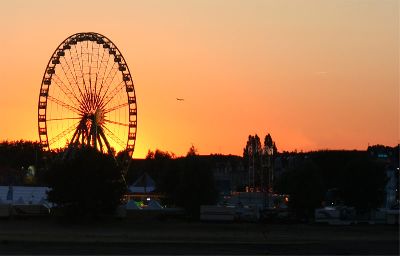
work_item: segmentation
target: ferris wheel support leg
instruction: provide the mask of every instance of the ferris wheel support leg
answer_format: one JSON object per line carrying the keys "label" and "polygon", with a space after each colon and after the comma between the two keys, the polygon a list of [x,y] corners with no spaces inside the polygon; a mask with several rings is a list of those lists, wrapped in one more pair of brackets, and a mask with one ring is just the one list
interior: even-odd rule
{"label": "ferris wheel support leg", "polygon": [[77,136],[79,139],[80,132],[78,128],[79,128],[79,124],[73,135],[69,145],[68,146],[65,153],[64,154],[62,159],[65,160],[70,154],[71,148],[76,146],[76,140]]}
{"label": "ferris wheel support leg", "polygon": [[100,135],[97,133],[96,137],[96,141],[97,139],[99,143],[99,148],[102,153],[104,153],[103,147],[103,143],[102,143]]}
{"label": "ferris wheel support leg", "polygon": [[103,130],[99,127],[100,128],[99,130],[99,134],[105,143],[108,150],[109,155],[110,154],[113,154],[113,152],[109,143],[105,135],[104,134]]}

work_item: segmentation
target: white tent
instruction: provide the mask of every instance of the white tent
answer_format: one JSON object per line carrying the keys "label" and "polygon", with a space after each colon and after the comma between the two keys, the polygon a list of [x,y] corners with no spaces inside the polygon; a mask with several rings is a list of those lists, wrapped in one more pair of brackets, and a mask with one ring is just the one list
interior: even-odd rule
{"label": "white tent", "polygon": [[137,179],[128,189],[133,193],[148,193],[154,191],[156,187],[155,188],[155,183],[153,179],[146,173],[145,173]]}
{"label": "white tent", "polygon": [[40,187],[18,186],[0,186],[0,198],[2,198],[4,204],[5,203],[16,203],[41,204],[42,199],[46,200],[47,196],[46,191],[50,190],[49,189],[48,187]]}

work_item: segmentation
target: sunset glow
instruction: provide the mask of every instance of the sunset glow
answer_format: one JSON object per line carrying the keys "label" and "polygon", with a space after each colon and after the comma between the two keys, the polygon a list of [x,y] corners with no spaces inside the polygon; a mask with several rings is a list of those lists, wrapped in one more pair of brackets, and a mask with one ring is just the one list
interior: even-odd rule
{"label": "sunset glow", "polygon": [[120,49],[130,69],[135,85],[138,114],[138,127],[134,158],[143,158],[149,150],[161,149],[183,156],[192,144],[203,154],[219,153],[241,155],[248,135],[257,133],[261,137],[271,134],[279,150],[366,149],[369,144],[383,144],[393,146],[399,142],[399,2],[395,0],[325,0],[271,1],[267,0],[237,1],[155,1],[74,1],[16,1],[0,2],[1,47],[0,52],[0,101],[1,107],[0,140],[38,140],[37,123],[37,108],[40,85],[47,64],[55,48],[67,37],[78,32],[97,32],[110,38]]}

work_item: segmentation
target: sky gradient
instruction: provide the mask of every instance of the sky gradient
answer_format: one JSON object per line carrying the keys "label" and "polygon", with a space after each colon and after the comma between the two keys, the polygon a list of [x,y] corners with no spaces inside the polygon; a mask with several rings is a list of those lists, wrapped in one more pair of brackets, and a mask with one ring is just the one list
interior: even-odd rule
{"label": "sky gradient", "polygon": [[[18,139],[37,140],[37,101],[42,77],[49,58],[59,43],[74,33],[92,31],[105,35],[117,45],[126,59],[134,79],[138,108],[138,132],[134,157],[143,158],[149,149],[167,150],[179,155],[184,155],[192,144],[203,154],[217,153],[241,155],[248,135],[257,133],[261,138],[270,132],[279,150],[366,149],[369,144],[396,145],[399,141],[399,2],[394,0],[355,0],[229,1],[163,1],[32,1],[17,0],[0,2],[0,78],[0,116],[0,139],[14,140]],[[184,102],[175,99],[184,98]]]}

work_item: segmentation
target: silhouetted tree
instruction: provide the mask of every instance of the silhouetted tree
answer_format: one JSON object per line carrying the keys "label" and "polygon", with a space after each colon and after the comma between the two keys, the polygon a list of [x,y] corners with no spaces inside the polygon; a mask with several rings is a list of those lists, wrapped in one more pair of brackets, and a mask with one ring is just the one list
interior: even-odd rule
{"label": "silhouetted tree", "polygon": [[262,163],[261,184],[262,187],[266,187],[271,193],[273,189],[274,177],[274,164],[275,158],[277,154],[277,148],[275,143],[272,139],[271,135],[269,133],[265,136],[264,141],[264,145],[262,159],[263,159]]}
{"label": "silhouetted tree", "polygon": [[345,166],[341,184],[339,184],[339,187],[343,193],[343,197],[345,205],[354,206],[359,212],[363,212],[377,208],[382,204],[384,196],[384,192],[386,181],[386,175],[385,170],[382,165],[365,156],[364,158],[358,158],[354,159]]}
{"label": "silhouetted tree", "polygon": [[243,157],[245,162],[248,161],[252,160],[252,156],[259,159],[262,153],[262,146],[260,140],[260,139],[256,133],[254,136],[250,135],[248,137],[245,148],[243,150]]}
{"label": "silhouetted tree", "polygon": [[194,217],[199,216],[200,206],[206,204],[213,204],[216,202],[218,194],[217,192],[211,165],[207,158],[200,156],[196,154],[197,151],[193,145],[189,150],[186,157],[182,158],[172,159],[165,162],[166,164],[159,170],[162,170],[158,182],[160,191],[167,195],[163,202],[181,207],[185,209],[189,216]]}
{"label": "silhouetted tree", "polygon": [[147,154],[145,158],[146,159],[154,159],[154,152],[149,149]]}
{"label": "silhouetted tree", "polygon": [[46,176],[48,185],[51,189],[48,193],[48,197],[49,201],[55,203],[59,209],[61,209],[64,215],[70,217],[93,217],[112,213],[120,203],[126,188],[122,178],[122,174],[113,157],[108,155],[103,154],[93,149],[88,149],[84,148],[78,150],[69,158],[65,160],[58,159],[53,163]]}
{"label": "silhouetted tree", "polygon": [[275,188],[278,192],[290,195],[289,205],[299,218],[310,219],[313,215],[314,209],[320,206],[324,196],[325,190],[320,171],[316,165],[310,160],[306,160],[293,169],[283,174],[277,181]]}
{"label": "silhouetted tree", "polygon": [[0,182],[4,184],[9,183],[7,184],[22,185],[24,182],[24,178],[29,166],[35,166],[36,168],[35,180],[40,184],[43,184],[42,175],[43,157],[43,153],[40,146],[38,142],[20,140],[18,141],[2,141],[0,144]]}
{"label": "silhouetted tree", "polygon": [[154,159],[158,160],[163,159],[171,159],[175,158],[175,154],[171,152],[159,150],[160,149],[156,149],[154,152],[149,150],[146,156],[146,159]]}
{"label": "silhouetted tree", "polygon": [[257,134],[253,136],[249,134],[248,140],[245,147],[243,151],[243,159],[245,168],[248,170],[248,186],[253,188],[260,187],[261,183],[262,163],[262,151],[263,151],[260,139]]}
{"label": "silhouetted tree", "polygon": [[192,145],[189,149],[189,151],[188,151],[186,156],[188,157],[190,156],[194,156],[198,155],[198,152],[197,147],[196,149],[194,145]]}
{"label": "silhouetted tree", "polygon": [[[155,180],[157,189],[164,192],[173,190],[172,186],[176,186],[176,172],[173,168],[173,159],[175,158],[175,154],[167,151],[164,151],[157,149],[153,152],[149,151],[144,162],[143,169],[137,172],[139,176],[146,172]],[[164,203],[171,203],[167,199]]]}
{"label": "silhouetted tree", "polygon": [[269,133],[265,136],[264,141],[264,150],[265,154],[270,155],[276,155],[277,153],[277,148],[275,143],[272,138],[270,134]]}
{"label": "silhouetted tree", "polygon": [[310,153],[309,156],[319,167],[326,188],[332,190],[333,188],[340,197],[340,201],[346,205],[356,207],[357,211],[361,212],[378,207],[381,204],[384,197],[384,189],[386,182],[386,176],[384,163],[374,159],[367,151],[319,151]]}
{"label": "silhouetted tree", "polygon": [[[358,212],[365,212],[380,206],[384,197],[384,190],[386,182],[386,173],[382,162],[371,157],[367,151],[318,151],[305,154],[299,154],[291,155],[293,164],[289,170],[282,174],[280,178],[276,181],[276,188],[278,192],[291,194],[290,205],[297,213],[306,212],[303,210],[308,208],[308,212],[311,212],[311,206],[318,207],[324,198],[332,202],[349,206],[354,206]],[[300,186],[299,184],[309,184]]]}
{"label": "silhouetted tree", "polygon": [[325,185],[327,189],[340,188],[343,183],[347,182],[345,178],[346,176],[345,167],[352,161],[357,158],[365,158],[367,155],[365,151],[355,151],[333,150],[320,150],[322,151],[311,152],[307,154],[310,159],[318,166],[321,172]]}
{"label": "silhouetted tree", "polygon": [[200,212],[200,205],[214,204],[216,201],[218,196],[212,170],[210,164],[206,159],[196,156],[189,155],[185,158],[181,159],[177,162],[180,173],[179,182],[173,195],[176,205],[183,207],[191,217],[198,217]]}

